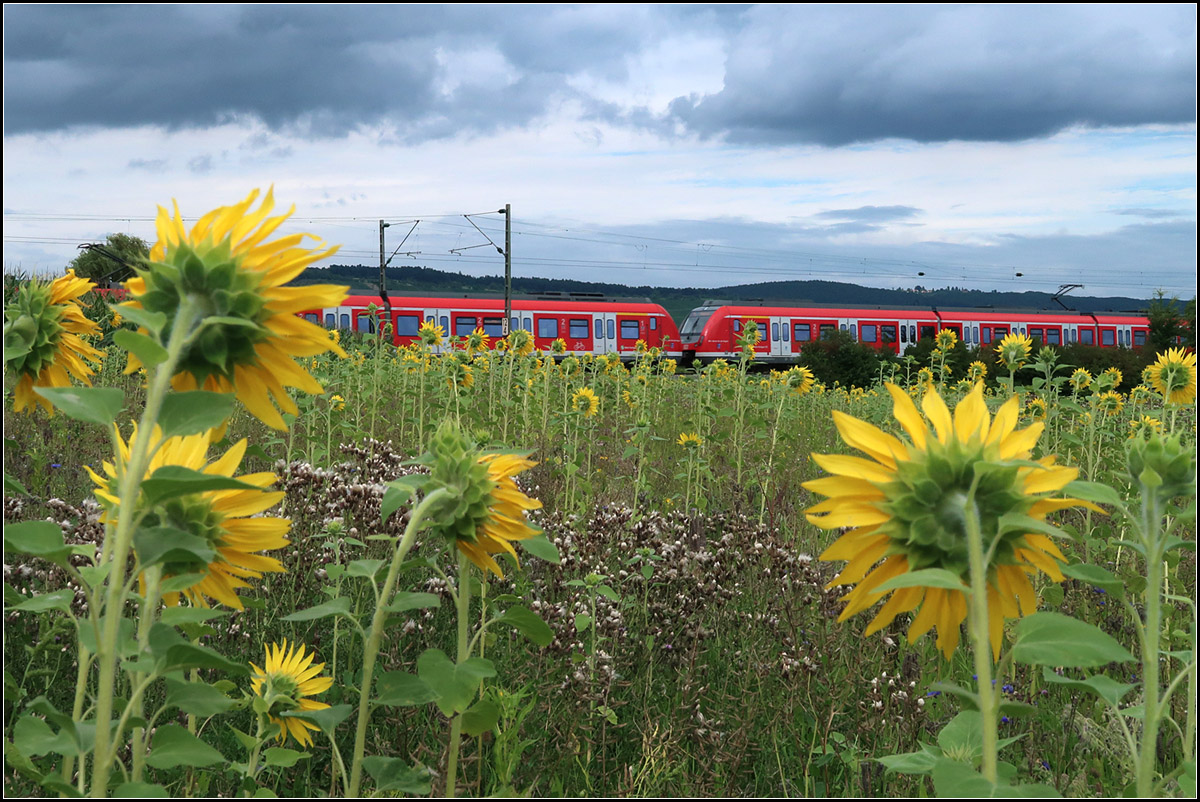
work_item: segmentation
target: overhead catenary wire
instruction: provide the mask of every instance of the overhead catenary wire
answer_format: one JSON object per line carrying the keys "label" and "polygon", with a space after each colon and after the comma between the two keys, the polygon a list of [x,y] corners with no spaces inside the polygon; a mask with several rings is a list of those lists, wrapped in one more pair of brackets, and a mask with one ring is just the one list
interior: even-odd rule
{"label": "overhead catenary wire", "polygon": [[[521,265],[543,269],[625,271],[727,275],[730,284],[779,275],[779,280],[807,278],[840,281],[861,280],[919,283],[954,284],[968,286],[1007,284],[1057,288],[1062,282],[1062,270],[1035,266],[976,262],[964,260],[942,261],[856,254],[841,254],[802,249],[777,249],[660,237],[575,226],[524,221],[511,234],[537,241],[563,241],[616,249],[613,258],[578,258],[538,255],[534,249],[519,248]],[[491,237],[502,233],[497,221],[486,219],[496,211],[467,214],[432,214],[419,216],[428,235],[439,229],[468,231],[471,227],[502,255],[503,251]],[[154,218],[138,216],[5,212],[5,222],[52,223],[77,222],[96,223],[150,223]],[[1089,289],[1144,287],[1147,292],[1162,286],[1164,282],[1131,277],[1126,270],[1099,265],[1089,269]],[[419,261],[432,265],[452,265],[460,269],[477,260],[482,268],[495,269],[494,257],[469,252],[483,244],[445,249],[444,255],[427,248]],[[318,223],[367,234],[368,224],[377,225],[378,217],[350,216],[313,216],[289,219],[289,226]],[[74,245],[96,239],[95,233],[89,236],[19,235],[5,233],[4,242],[27,245]],[[351,247],[342,247],[329,263],[343,262],[349,257],[371,257],[377,252],[353,246],[351,237]],[[628,261],[618,255],[627,248],[633,251]],[[415,215],[392,215],[390,219],[414,219]],[[647,253],[658,253],[659,259],[647,258]],[[1046,276],[1030,275],[1045,270]],[[479,216],[481,225],[471,218]]]}

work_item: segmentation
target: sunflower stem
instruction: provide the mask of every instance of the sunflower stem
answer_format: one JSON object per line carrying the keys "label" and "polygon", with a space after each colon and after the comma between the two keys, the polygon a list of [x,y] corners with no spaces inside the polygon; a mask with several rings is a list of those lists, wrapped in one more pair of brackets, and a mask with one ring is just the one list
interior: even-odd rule
{"label": "sunflower stem", "polygon": [[[470,646],[468,640],[468,621],[470,601],[470,578],[468,574],[468,559],[465,553],[458,550],[458,592],[456,601],[457,613],[457,657],[456,664],[462,664],[470,655]],[[457,713],[452,720],[449,739],[445,796],[450,799],[455,796],[458,756],[461,739],[462,721],[463,713]]]}
{"label": "sunflower stem", "polygon": [[966,523],[971,583],[969,629],[978,684],[979,705],[982,716],[982,774],[989,782],[996,783],[998,778],[997,767],[998,738],[997,733],[997,711],[995,693],[992,683],[992,666],[988,633],[987,578],[980,519],[975,499],[975,487],[973,483],[967,498],[964,511]]}
{"label": "sunflower stem", "polygon": [[172,378],[200,312],[186,294],[181,299],[166,348],[167,358],[152,371],[152,376],[141,421],[130,448],[130,455],[124,474],[120,477],[121,489],[118,510],[125,514],[119,514],[110,560],[111,567],[103,609],[103,628],[97,650],[98,676],[93,772],[90,792],[94,797],[108,796],[107,786],[112,763],[111,744],[120,737],[120,730],[114,733],[109,729],[113,711],[114,689],[120,625],[124,611],[125,568],[131,548],[135,520],[134,511],[150,456],[154,430]]}
{"label": "sunflower stem", "polygon": [[[161,596],[161,587],[162,569],[161,565],[155,565],[145,570],[145,595],[139,622],[138,641],[140,650],[144,652],[148,649],[150,631],[157,617],[156,613]],[[144,770],[145,756],[144,729],[136,726],[131,733],[131,751],[132,755],[131,778],[132,782],[140,782]],[[146,676],[139,672],[133,675],[133,682],[138,685]],[[139,717],[142,711],[137,710]]]}
{"label": "sunflower stem", "polygon": [[450,491],[440,487],[425,497],[413,511],[403,536],[397,544],[389,570],[373,616],[372,625],[364,645],[362,681],[361,685],[355,742],[349,783],[346,797],[358,797],[361,782],[363,756],[367,726],[371,710],[370,694],[375,663],[382,644],[383,632],[388,615],[387,607],[396,584],[400,567],[412,546],[429,509]]}

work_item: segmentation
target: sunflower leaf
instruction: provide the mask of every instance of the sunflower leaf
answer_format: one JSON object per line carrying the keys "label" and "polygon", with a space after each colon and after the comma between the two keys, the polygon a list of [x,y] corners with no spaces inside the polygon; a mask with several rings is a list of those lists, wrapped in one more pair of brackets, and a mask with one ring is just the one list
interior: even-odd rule
{"label": "sunflower leaf", "polygon": [[145,760],[147,764],[158,769],[169,769],[181,766],[201,767],[226,762],[221,753],[177,724],[167,724],[158,726],[153,738],[153,745]]}
{"label": "sunflower leaf", "polygon": [[428,770],[421,767],[410,767],[400,758],[376,757],[364,757],[362,765],[375,781],[377,792],[395,791],[416,796],[427,796],[431,790],[430,776]]}
{"label": "sunflower leaf", "polygon": [[227,420],[232,412],[235,398],[232,393],[219,393],[207,391],[191,391],[168,394],[164,399],[159,419],[163,434],[163,438],[199,434],[215,428]]}
{"label": "sunflower leaf", "polygon": [[510,625],[522,633],[532,642],[540,647],[544,647],[550,644],[554,638],[554,633],[541,617],[523,606],[515,606],[506,610],[497,620]]}
{"label": "sunflower leaf", "polygon": [[536,557],[552,564],[559,565],[562,560],[556,547],[543,533],[537,536],[519,541],[522,549]]}
{"label": "sunflower leaf", "polygon": [[109,427],[124,408],[124,393],[121,389],[98,387],[34,387],[35,392],[47,399],[58,409],[70,418]]}
{"label": "sunflower leaf", "polygon": [[1077,689],[1087,690],[1099,696],[1115,708],[1119,705],[1120,700],[1137,686],[1133,684],[1120,683],[1103,674],[1087,677],[1082,680],[1058,675],[1051,666],[1045,665],[1042,670],[1043,678],[1050,683],[1064,685]]}
{"label": "sunflower leaf", "polygon": [[1132,662],[1135,658],[1129,651],[1112,637],[1097,627],[1062,614],[1051,612],[1040,612],[1024,618],[1018,623],[1012,653],[1015,661],[1031,665],[1045,665],[1067,667],[1094,668],[1113,662]]}
{"label": "sunflower leaf", "polygon": [[1106,484],[1075,480],[1067,484],[1062,491],[1065,495],[1093,502],[1115,506],[1123,506],[1123,501],[1120,495],[1111,487]]}
{"label": "sunflower leaf", "polygon": [[488,700],[479,700],[462,714],[462,729],[468,736],[477,737],[492,730],[498,721],[500,713],[498,705]]}
{"label": "sunflower leaf", "polygon": [[162,345],[149,336],[126,329],[119,329],[113,333],[112,338],[114,343],[134,355],[146,368],[152,368],[164,362],[168,357],[168,352]]}
{"label": "sunflower leaf", "polygon": [[1101,567],[1084,563],[1077,563],[1061,566],[1062,573],[1072,578],[1085,582],[1103,590],[1120,600],[1124,598],[1125,593],[1124,583],[1117,577],[1106,569]]}
{"label": "sunflower leaf", "polygon": [[334,615],[350,615],[351,600],[347,597],[338,597],[329,602],[299,611],[283,617],[284,621],[305,621],[314,620]]}
{"label": "sunflower leaf", "polygon": [[142,490],[149,506],[153,506],[175,497],[211,491],[232,489],[262,491],[257,486],[228,477],[204,473],[178,465],[166,465],[159,468],[147,479],[142,482]]}
{"label": "sunflower leaf", "polygon": [[186,563],[189,567],[206,566],[216,560],[217,554],[208,541],[203,538],[169,526],[160,527],[140,527],[132,534],[135,551],[143,568],[165,562],[178,563]]}
{"label": "sunflower leaf", "polygon": [[918,586],[948,589],[969,593],[971,588],[967,587],[958,575],[946,569],[934,568],[929,568],[905,573],[884,582],[874,589],[876,593],[889,591],[901,588]]}

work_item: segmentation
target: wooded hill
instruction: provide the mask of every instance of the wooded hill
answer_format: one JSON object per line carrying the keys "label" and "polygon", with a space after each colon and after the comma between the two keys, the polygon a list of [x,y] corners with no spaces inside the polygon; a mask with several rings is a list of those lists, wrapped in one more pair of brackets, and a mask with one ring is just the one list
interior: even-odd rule
{"label": "wooded hill", "polygon": [[[710,300],[730,302],[766,302],[772,305],[837,305],[849,307],[877,307],[904,306],[950,308],[990,308],[1062,311],[1063,307],[1052,300],[1050,293],[981,291],[956,288],[932,290],[897,290],[873,288],[831,281],[784,281],[728,286],[710,289],[639,286],[566,279],[513,277],[514,298],[545,293],[599,293],[612,298],[647,298],[662,305],[677,322],[683,322],[690,310]],[[422,267],[387,268],[386,275],[388,294],[504,295],[504,276],[472,276]],[[378,293],[378,267],[358,265],[332,265],[325,268],[308,268],[298,282],[349,284],[358,295]],[[1125,297],[1093,297],[1070,294],[1061,299],[1068,308],[1081,312],[1127,312],[1144,314],[1150,300]]]}

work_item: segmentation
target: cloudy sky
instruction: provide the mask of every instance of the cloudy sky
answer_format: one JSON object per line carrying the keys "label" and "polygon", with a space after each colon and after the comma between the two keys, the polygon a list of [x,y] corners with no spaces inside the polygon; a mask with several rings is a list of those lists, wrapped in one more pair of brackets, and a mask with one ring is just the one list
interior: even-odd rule
{"label": "cloudy sky", "polygon": [[81,244],[121,231],[153,240],[153,213],[176,198],[188,218],[273,184],[279,203],[297,207],[289,230],[308,231],[343,247],[332,263],[379,265],[379,219],[388,220],[387,247],[395,265],[422,265],[480,275],[502,273],[503,205],[512,204],[514,274],[655,285],[708,287],[757,281],[818,278],[889,287],[914,286],[1053,291],[1066,282],[1085,284],[1082,294],[1149,296],[1158,288],[1192,298],[1196,284],[1196,8],[1192,4],[1036,6],[608,6],[286,6],[75,6],[4,6],[4,267],[27,272],[60,271]]}

